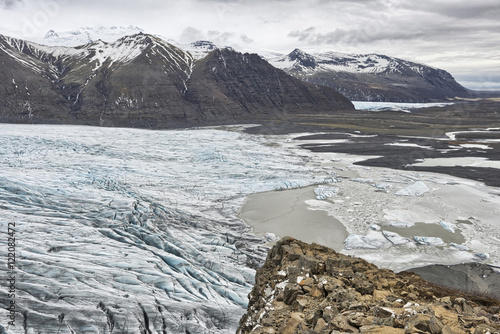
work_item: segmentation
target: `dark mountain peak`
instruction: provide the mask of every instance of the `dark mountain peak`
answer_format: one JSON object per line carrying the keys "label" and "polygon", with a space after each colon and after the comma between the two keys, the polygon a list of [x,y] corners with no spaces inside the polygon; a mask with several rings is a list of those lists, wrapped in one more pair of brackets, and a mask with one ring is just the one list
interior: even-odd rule
{"label": "dark mountain peak", "polygon": [[22,49],[22,45],[23,46],[29,43],[29,42],[16,38],[8,36],[2,35],[0,33],[0,42],[3,42],[4,44],[19,50]]}
{"label": "dark mountain peak", "polygon": [[50,30],[45,34],[44,38],[47,39],[54,38],[58,38],[59,36],[54,30]]}
{"label": "dark mountain peak", "polygon": [[125,36],[117,40],[115,43],[136,44],[151,44],[156,38],[154,36],[140,32],[139,33]]}
{"label": "dark mountain peak", "polygon": [[207,50],[213,50],[218,48],[215,44],[210,41],[206,41],[200,40],[201,41],[197,41],[190,44],[193,48]]}
{"label": "dark mountain peak", "polygon": [[83,45],[75,47],[75,49],[94,49],[102,47],[109,44],[109,43],[106,42],[99,39],[97,40],[93,40]]}
{"label": "dark mountain peak", "polygon": [[311,55],[297,48],[291,52],[288,56],[289,60],[292,61],[296,61],[298,65],[300,65],[303,67],[311,68],[313,69],[317,67],[317,63],[314,57],[314,56]]}
{"label": "dark mountain peak", "polygon": [[289,57],[293,57],[298,58],[310,56],[310,55],[298,48],[295,48],[289,55]]}
{"label": "dark mountain peak", "polygon": [[224,47],[222,48],[218,48],[213,51],[217,53],[218,54],[230,54],[240,55],[244,54],[240,52],[235,50],[231,47]]}

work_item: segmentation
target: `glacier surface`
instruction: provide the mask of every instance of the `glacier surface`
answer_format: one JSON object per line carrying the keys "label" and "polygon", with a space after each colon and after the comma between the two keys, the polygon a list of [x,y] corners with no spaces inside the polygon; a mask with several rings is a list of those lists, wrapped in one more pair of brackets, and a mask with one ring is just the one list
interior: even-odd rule
{"label": "glacier surface", "polygon": [[[0,298],[0,324],[9,334],[24,333],[233,333],[247,305],[247,296],[254,281],[254,269],[266,256],[266,249],[257,245],[262,241],[250,234],[249,228],[235,216],[246,195],[256,192],[303,186],[322,182],[301,159],[286,149],[267,145],[265,138],[211,128],[187,130],[157,131],[130,129],[65,126],[0,124],[0,218],[1,224],[0,267],[7,268],[7,224],[15,222],[16,250],[16,297],[15,326],[7,326],[9,298]],[[1,284],[0,295],[7,295],[7,285]]]}

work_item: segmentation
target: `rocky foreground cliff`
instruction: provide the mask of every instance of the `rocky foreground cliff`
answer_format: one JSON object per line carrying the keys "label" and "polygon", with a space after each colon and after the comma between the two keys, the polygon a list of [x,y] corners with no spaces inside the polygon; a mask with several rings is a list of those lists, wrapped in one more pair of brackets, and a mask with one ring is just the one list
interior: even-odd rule
{"label": "rocky foreground cliff", "polygon": [[396,274],[389,270],[381,269],[361,259],[343,255],[323,246],[305,243],[291,238],[285,238],[276,244],[271,250],[263,267],[256,272],[256,284],[249,296],[248,312],[241,320],[238,333],[422,333],[500,333],[500,303],[487,297],[475,296],[438,287],[411,273]]}

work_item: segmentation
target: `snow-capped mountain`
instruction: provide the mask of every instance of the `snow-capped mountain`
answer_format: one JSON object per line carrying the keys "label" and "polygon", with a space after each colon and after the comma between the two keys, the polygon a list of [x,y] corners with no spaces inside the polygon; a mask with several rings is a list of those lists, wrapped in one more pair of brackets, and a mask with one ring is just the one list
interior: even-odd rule
{"label": "snow-capped mountain", "polygon": [[306,84],[273,67],[256,54],[242,54],[227,48],[219,49],[209,42],[201,42],[191,45],[194,55],[156,36],[140,33],[110,42],[99,40],[76,47],[58,46],[48,46],[8,37],[0,36],[1,75],[7,79],[1,83],[0,102],[4,107],[0,112],[0,121],[10,122],[66,123],[157,128],[191,125],[214,122],[239,122],[264,115],[274,117],[289,113],[309,111],[331,113],[339,108],[350,109],[354,107],[347,99],[330,88]]}
{"label": "snow-capped mountain", "polygon": [[[427,102],[457,97],[465,97],[470,96],[470,92],[455,81],[448,72],[421,64],[405,60],[378,54],[347,54],[335,52],[313,53],[306,53],[298,48],[287,55],[276,53],[260,53],[264,59],[274,66],[303,81],[330,87],[352,100],[367,101],[412,102]],[[74,49],[88,49],[88,45],[108,45],[100,47],[99,53],[94,56],[92,60],[105,57],[114,57],[116,42],[126,37],[144,33],[142,29],[132,26],[126,27],[85,27],[72,31],[64,32],[48,31],[44,38],[36,40],[39,45],[36,49],[42,49],[49,54],[54,52],[40,45],[56,46],[59,53],[66,46],[66,52],[75,53]],[[220,47],[209,41],[199,41],[188,44],[183,44],[158,36],[150,36],[152,38],[174,46],[190,55],[191,63],[201,60],[215,50],[226,48],[232,50],[229,46]],[[129,45],[132,50],[129,56],[139,56],[141,49],[134,49],[134,45]],[[121,56],[125,50],[117,49],[117,57]]]}
{"label": "snow-capped mountain", "polygon": [[458,84],[448,72],[418,63],[378,54],[348,54],[332,52],[309,54],[299,49],[295,49],[289,55],[281,55],[277,54],[266,56],[267,60],[274,66],[281,69],[294,76],[308,82],[325,85],[334,88],[352,100],[407,102],[426,102],[436,100],[442,100],[458,96],[463,97],[468,96],[469,92],[465,88]]}
{"label": "snow-capped mountain", "polygon": [[138,27],[130,25],[126,27],[118,26],[104,27],[106,26],[92,27],[82,27],[78,29],[69,31],[59,31],[49,30],[43,38],[36,38],[32,41],[45,45],[74,47],[94,42],[100,40],[110,43],[115,41],[123,37],[133,35],[144,32],[145,31]]}
{"label": "snow-capped mountain", "polygon": [[423,69],[424,65],[414,63],[382,55],[374,54],[348,54],[333,52],[319,53],[314,55],[306,53],[299,49],[295,49],[290,54],[276,56],[268,61],[275,66],[288,71],[310,73],[323,71],[336,72],[361,73],[369,73],[376,74],[385,72],[390,73],[403,73],[402,63],[407,66],[413,71],[421,73]]}
{"label": "snow-capped mountain", "polygon": [[184,50],[188,51],[193,56],[196,61],[205,57],[211,52],[217,49],[219,49],[219,47],[213,43],[209,41],[198,41],[188,44],[176,44]]}

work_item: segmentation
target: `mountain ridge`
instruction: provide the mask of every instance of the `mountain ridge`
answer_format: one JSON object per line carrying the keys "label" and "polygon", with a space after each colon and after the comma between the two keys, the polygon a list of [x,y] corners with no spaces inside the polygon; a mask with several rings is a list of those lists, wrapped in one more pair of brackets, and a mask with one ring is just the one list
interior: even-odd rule
{"label": "mountain ridge", "polygon": [[467,97],[471,95],[468,90],[456,82],[452,75],[446,71],[422,64],[389,56],[377,54],[353,54],[330,52],[309,54],[299,49],[296,49],[286,55],[273,54],[266,58],[271,64],[304,81],[312,83],[325,85],[333,88],[352,100],[367,101],[396,102],[427,102],[440,101],[460,97]]}
{"label": "mountain ridge", "polygon": [[[2,60],[1,75],[5,78],[2,89],[2,108],[0,118],[1,122],[56,123],[163,128],[227,122],[232,123],[263,117],[279,118],[289,113],[331,113],[339,109],[354,109],[351,102],[331,88],[304,83],[273,67],[257,55],[239,53],[231,49],[220,49],[205,45],[207,56],[197,59],[190,53],[157,37],[141,33],[123,37],[111,43],[99,40],[76,47],[58,47],[46,46],[0,35],[0,56]],[[54,101],[57,108],[53,108],[49,101]],[[14,82],[23,83],[21,88]]]}
{"label": "mountain ridge", "polygon": [[[475,93],[463,87],[446,71],[423,64],[385,55],[373,53],[364,54],[342,53],[333,51],[309,53],[297,48],[288,54],[261,52],[257,51],[263,58],[274,66],[303,81],[333,88],[351,100],[387,102],[429,102],[442,101],[450,99],[474,97]],[[144,33],[144,30],[134,26],[120,27],[84,27],[77,30],[57,33],[51,29],[42,40],[38,38],[37,42],[50,45],[63,44],[67,46],[74,46],[100,40],[110,43],[121,37]],[[197,61],[207,56],[209,52],[221,47],[207,40],[184,44],[163,37],[158,35],[157,37],[190,53]]]}

